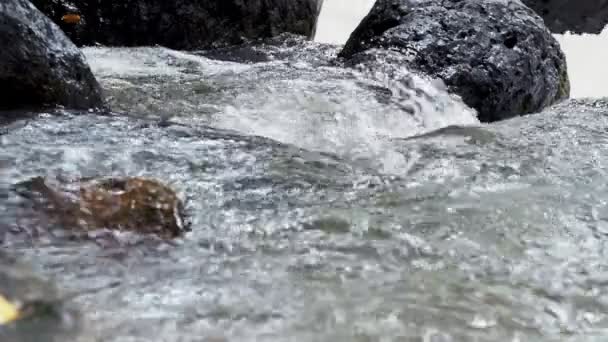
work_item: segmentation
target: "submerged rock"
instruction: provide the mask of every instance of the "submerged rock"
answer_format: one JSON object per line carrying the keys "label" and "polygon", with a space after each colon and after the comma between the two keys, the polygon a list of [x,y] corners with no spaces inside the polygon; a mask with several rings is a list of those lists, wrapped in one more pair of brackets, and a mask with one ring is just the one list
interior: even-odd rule
{"label": "submerged rock", "polygon": [[0,341],[7,342],[70,341],[81,333],[82,325],[78,311],[61,297],[57,288],[49,281],[36,274],[30,267],[4,252],[0,252]]}
{"label": "submerged rock", "polygon": [[0,72],[0,110],[51,107],[58,105],[76,109],[85,109],[102,105],[101,89],[87,64],[84,56],[56,25],[41,13],[28,0],[3,0],[0,4]]}
{"label": "submerged rock", "polygon": [[523,3],[533,9],[544,19],[545,23],[553,33],[564,33],[568,31],[576,33],[588,33],[597,34],[601,32],[608,23],[608,0],[523,0]]}
{"label": "submerged rock", "polygon": [[256,40],[242,44],[219,48],[197,51],[196,54],[211,59],[249,64],[252,63],[261,63],[276,60],[287,60],[296,63],[309,63],[316,66],[326,65],[331,65],[340,46],[316,42],[310,40],[303,36],[289,33],[284,33],[274,37]]}
{"label": "submerged rock", "polygon": [[87,180],[80,183],[64,184],[53,184],[40,177],[16,184],[13,189],[21,195],[32,200],[35,209],[43,211],[50,219],[65,227],[75,228],[84,231],[91,231],[101,229],[108,229],[156,235],[168,239],[178,237],[190,228],[184,218],[183,205],[175,192],[167,186],[151,179],[136,178]]}
{"label": "submerged rock", "polygon": [[[188,50],[238,44],[246,40],[270,37],[286,32],[294,33],[312,38],[315,32],[317,20],[323,0],[261,0],[253,1],[231,0],[177,0],[173,1],[157,0],[116,1],[102,0],[33,0],[34,4],[63,28],[77,45],[92,45],[97,43],[109,46],[137,46],[160,45],[170,48]],[[79,14],[79,20],[67,22],[64,15]]]}
{"label": "submerged rock", "polygon": [[347,64],[352,66],[373,60],[378,51],[386,51],[403,56],[399,67],[418,71],[444,81],[450,91],[461,96],[465,103],[478,111],[479,119],[485,123],[534,112],[569,96],[569,83],[565,57],[558,43],[544,25],[542,19],[518,0],[431,0],[419,1],[397,0],[378,0],[370,12],[352,34],[339,56],[344,58]]}

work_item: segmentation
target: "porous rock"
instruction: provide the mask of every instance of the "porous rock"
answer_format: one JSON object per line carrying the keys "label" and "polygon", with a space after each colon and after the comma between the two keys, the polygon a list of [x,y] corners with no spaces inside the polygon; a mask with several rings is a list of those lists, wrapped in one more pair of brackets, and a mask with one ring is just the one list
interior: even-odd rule
{"label": "porous rock", "polygon": [[565,57],[558,43],[545,26],[541,18],[518,0],[378,0],[370,12],[353,32],[339,56],[345,59],[347,64],[352,66],[369,61],[376,51],[389,51],[403,55],[403,63],[398,67],[407,68],[444,81],[450,92],[459,95],[467,105],[477,110],[479,119],[484,122],[490,122],[535,112],[562,99],[568,98],[570,89]]}

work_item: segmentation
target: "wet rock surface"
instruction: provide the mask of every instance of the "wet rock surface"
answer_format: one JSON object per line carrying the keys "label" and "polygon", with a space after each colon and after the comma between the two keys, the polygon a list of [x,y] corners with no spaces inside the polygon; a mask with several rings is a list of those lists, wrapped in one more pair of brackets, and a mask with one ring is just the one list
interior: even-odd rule
{"label": "wet rock surface", "polygon": [[103,229],[107,229],[154,235],[167,239],[178,237],[189,229],[184,213],[183,204],[174,191],[167,186],[155,180],[140,178],[115,178],[84,180],[65,184],[56,184],[41,177],[36,177],[14,185],[14,191],[31,201],[35,210],[42,212],[47,215],[49,219],[64,227],[73,228],[84,232]]}
{"label": "wet rock surface", "polygon": [[391,54],[393,68],[408,68],[443,80],[451,92],[460,95],[465,103],[478,111],[480,121],[490,122],[534,112],[569,96],[569,84],[565,57],[558,43],[544,25],[542,19],[518,0],[493,0],[435,1],[379,0],[350,37],[339,56],[345,58],[347,65],[367,64],[370,68],[387,66],[377,66],[377,54]]}
{"label": "wet rock surface", "polygon": [[304,36],[288,33],[284,33],[271,38],[261,39],[242,44],[219,48],[196,51],[197,55],[215,60],[247,64],[269,62],[276,60],[287,60],[293,63],[309,63],[319,66],[328,66],[333,64],[339,46],[335,45],[312,42]]}
{"label": "wet rock surface", "polygon": [[[322,0],[260,0],[252,1],[230,0],[165,1],[161,0],[116,1],[102,0],[78,0],[74,1],[58,0],[33,0],[35,5],[62,27],[78,46],[99,44],[110,46],[142,46],[157,45],[184,50],[200,49],[211,47],[238,44],[250,39],[266,38],[289,32],[312,38],[315,32],[317,19],[321,8]],[[69,22],[64,16],[71,13],[79,14],[80,18],[79,22]]]}
{"label": "wet rock surface", "polygon": [[596,34],[601,32],[608,23],[608,0],[603,0],[523,0],[523,3],[537,12],[544,20],[546,24],[553,33],[564,33],[568,31],[576,33],[591,33]]}
{"label": "wet rock surface", "polygon": [[65,35],[56,25],[39,11],[28,0],[7,0],[0,3],[0,71],[0,110],[51,107],[58,105],[78,109],[85,109],[102,105],[101,90],[82,53]]}

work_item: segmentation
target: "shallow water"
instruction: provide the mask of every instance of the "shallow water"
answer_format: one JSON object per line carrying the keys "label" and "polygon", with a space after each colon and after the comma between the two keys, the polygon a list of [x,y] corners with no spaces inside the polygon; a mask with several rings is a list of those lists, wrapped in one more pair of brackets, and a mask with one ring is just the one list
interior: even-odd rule
{"label": "shallow water", "polygon": [[[83,334],[104,341],[604,341],[608,336],[605,248],[607,221],[608,101],[586,99],[563,103],[542,113],[481,126],[470,109],[429,80],[405,73],[415,88],[404,87],[381,75],[340,69],[329,62],[339,47],[288,40],[285,44],[266,45],[256,56],[266,61],[248,64],[203,57],[209,53],[186,53],[160,48],[88,48],[84,51],[114,110],[106,115],[58,111],[11,123],[0,131],[1,212],[0,226],[10,228],[0,241],[57,282],[65,294],[92,290],[74,299],[88,323]],[[116,235],[116,243],[104,244],[70,239],[32,216],[7,189],[9,185],[35,175],[66,178],[117,175],[150,176],[171,184],[186,201],[194,230],[171,246],[128,235]]]}

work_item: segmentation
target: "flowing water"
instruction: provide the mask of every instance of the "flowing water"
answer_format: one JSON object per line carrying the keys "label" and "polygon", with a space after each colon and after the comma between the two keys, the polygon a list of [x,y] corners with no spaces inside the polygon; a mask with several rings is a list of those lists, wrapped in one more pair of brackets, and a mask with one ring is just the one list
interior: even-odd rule
{"label": "flowing water", "polygon": [[[604,341],[608,336],[607,248],[608,222],[608,100],[571,100],[537,114],[488,125],[478,124],[473,111],[445,92],[440,83],[404,72],[408,87],[378,73],[348,70],[331,65],[339,46],[311,43],[288,37],[245,54],[257,63],[240,63],[233,53],[187,53],[161,48],[88,48],[84,51],[107,96],[113,112],[102,114],[59,111],[12,122],[0,128],[1,226],[6,228],[1,243],[56,281],[67,294],[95,289],[74,299],[87,323],[83,334],[107,341]],[[137,175],[154,177],[172,185],[185,198],[194,229],[170,246],[120,234],[111,246],[47,233],[50,228],[24,212],[16,196],[7,192],[8,185],[37,175],[66,178]]]}

